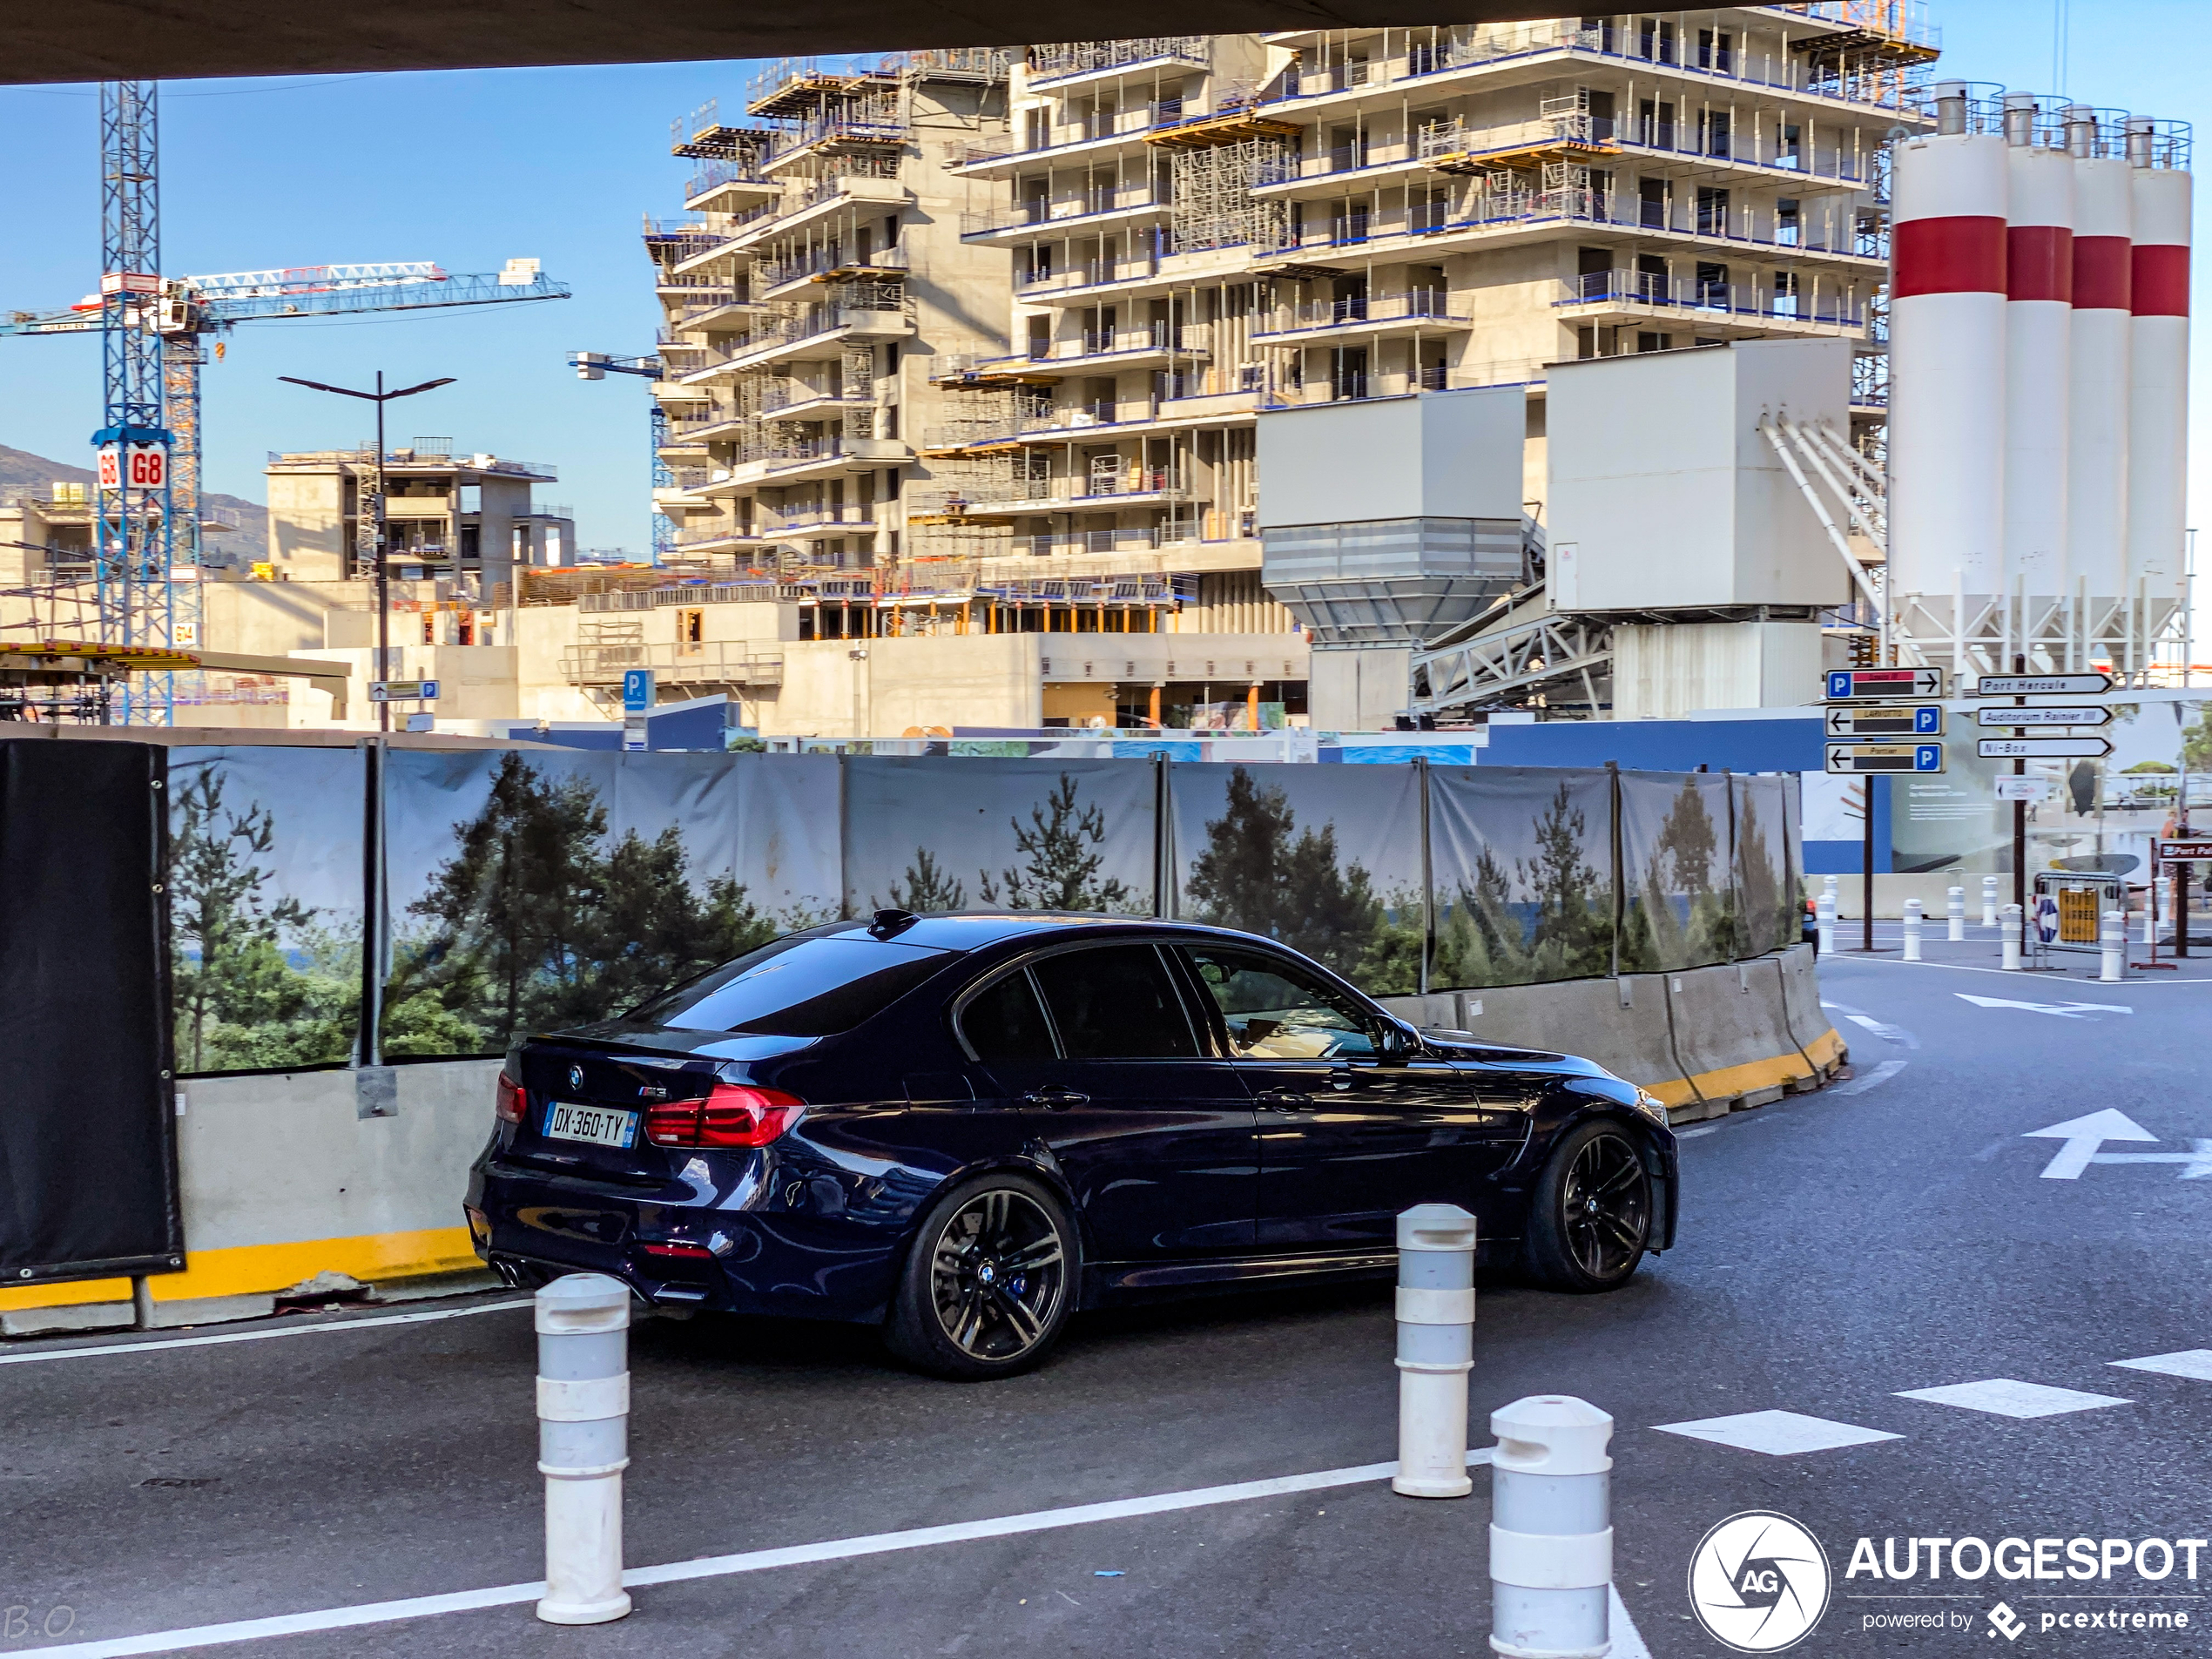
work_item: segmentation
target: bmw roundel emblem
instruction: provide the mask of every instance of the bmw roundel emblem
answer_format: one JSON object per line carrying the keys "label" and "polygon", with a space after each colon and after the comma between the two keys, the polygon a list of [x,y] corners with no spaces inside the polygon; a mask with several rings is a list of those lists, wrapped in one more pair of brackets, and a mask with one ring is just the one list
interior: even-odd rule
{"label": "bmw roundel emblem", "polygon": [[580,1065],[571,1065],[567,1073],[567,1081],[570,1090],[581,1092],[584,1083],[584,1075]]}

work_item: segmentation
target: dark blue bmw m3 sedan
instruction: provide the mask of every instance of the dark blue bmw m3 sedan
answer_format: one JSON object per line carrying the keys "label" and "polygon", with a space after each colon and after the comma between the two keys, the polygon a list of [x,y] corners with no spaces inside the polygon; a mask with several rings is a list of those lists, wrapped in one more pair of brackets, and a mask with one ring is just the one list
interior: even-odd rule
{"label": "dark blue bmw m3 sedan", "polygon": [[1041,1359],[1076,1310],[1148,1298],[1389,1272],[1397,1213],[1419,1202],[1455,1202],[1477,1215],[1484,1257],[1566,1291],[1610,1291],[1674,1238],[1676,1146],[1657,1100],[1585,1060],[1415,1029],[1313,961],[1262,937],[1157,920],[1028,912],[920,916],[888,910],[785,937],[604,1022],[530,1038],[509,1053],[499,1081],[493,1136],[472,1170],[466,1210],[479,1252],[512,1284],[531,1287],[571,1270],[610,1273],[655,1305],[879,1323],[894,1352],[919,1368],[958,1379],[1010,1374]]}

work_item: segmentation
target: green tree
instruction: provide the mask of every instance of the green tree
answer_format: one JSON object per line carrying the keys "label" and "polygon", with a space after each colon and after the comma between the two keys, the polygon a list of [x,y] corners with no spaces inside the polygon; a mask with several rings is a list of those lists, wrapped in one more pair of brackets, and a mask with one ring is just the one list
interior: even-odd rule
{"label": "green tree", "polygon": [[312,913],[288,896],[272,900],[265,892],[274,873],[260,861],[273,847],[274,818],[260,802],[235,809],[225,799],[226,781],[219,767],[208,766],[175,795],[169,880],[172,919],[174,998],[181,1069],[195,1072],[224,1065],[222,1027],[249,1028],[287,1018],[296,1011],[303,993],[280,946],[285,933],[309,926]]}
{"label": "green tree", "polygon": [[1536,979],[1581,977],[1610,971],[1612,953],[1609,881],[1602,880],[1586,855],[1587,815],[1572,803],[1568,785],[1562,780],[1550,803],[1532,824],[1534,857],[1515,862],[1522,884],[1531,894],[1535,908],[1529,943],[1537,962]]}
{"label": "green tree", "polygon": [[964,907],[966,895],[964,883],[944,872],[927,848],[917,846],[914,860],[905,873],[905,888],[894,881],[889,887],[889,907],[918,914],[959,911]]}
{"label": "green tree", "polygon": [[709,880],[704,903],[692,889],[681,833],[672,826],[651,842],[628,831],[608,859],[598,883],[599,903],[583,917],[577,933],[590,975],[570,988],[565,1003],[546,1006],[541,1019],[561,1023],[582,1022],[634,1007],[658,991],[768,942],[777,930],[747,899],[744,887],[727,876]]}
{"label": "green tree", "polygon": [[984,902],[1015,909],[1102,912],[1135,909],[1136,895],[1117,878],[1099,879],[1107,831],[1103,810],[1096,805],[1078,806],[1076,785],[1071,776],[1062,772],[1043,806],[1032,807],[1028,826],[1010,819],[1022,865],[1002,871],[998,884],[986,873],[979,871],[979,891]]}

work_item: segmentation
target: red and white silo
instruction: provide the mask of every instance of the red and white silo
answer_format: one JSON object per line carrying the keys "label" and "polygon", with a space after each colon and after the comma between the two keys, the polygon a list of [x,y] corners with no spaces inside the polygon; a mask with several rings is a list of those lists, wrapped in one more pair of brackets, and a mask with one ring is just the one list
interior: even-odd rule
{"label": "red and white silo", "polygon": [[1911,595],[1946,604],[1952,592],[1986,596],[2001,591],[2004,574],[2004,472],[2007,289],[2007,147],[2002,135],[1976,116],[1962,84],[1937,87],[1938,132],[1902,141],[1893,152],[1888,522],[1891,590],[1899,610],[1911,610]]}
{"label": "red and white silo", "polygon": [[2074,106],[2067,111],[2067,142],[2074,166],[2067,547],[2070,590],[2084,583],[2091,597],[2109,599],[2126,591],[2133,171],[2124,151],[2125,117],[2119,112]]}
{"label": "red and white silo", "polygon": [[2006,376],[2003,395],[2006,589],[2022,588],[2028,597],[2057,595],[2066,590],[2074,165],[2055,113],[2033,95],[2008,94],[2002,120],[2006,148]]}
{"label": "red and white silo", "polygon": [[2134,119],[2128,124],[2133,221],[2127,572],[2130,597],[2145,583],[2152,599],[2172,598],[2184,570],[2187,464],[2188,304],[2192,195],[2185,132],[2174,124]]}

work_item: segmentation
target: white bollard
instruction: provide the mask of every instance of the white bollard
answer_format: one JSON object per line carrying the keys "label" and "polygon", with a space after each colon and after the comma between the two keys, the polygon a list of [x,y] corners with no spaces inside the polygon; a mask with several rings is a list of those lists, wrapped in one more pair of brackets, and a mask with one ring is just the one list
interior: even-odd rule
{"label": "white bollard", "polygon": [[1468,1386],[1475,1305],[1473,1271],[1476,1238],[1476,1218],[1457,1205],[1426,1203],[1398,1216],[1397,1366],[1399,1372],[1399,1466],[1392,1487],[1403,1495],[1454,1499],[1470,1494],[1473,1482],[1467,1473]]}
{"label": "white bollard", "polygon": [[1824,876],[1823,895],[1832,907],[1838,902],[1839,892],[1839,877],[1833,873]]}
{"label": "white bollard", "polygon": [[1613,1538],[1609,1512],[1611,1416],[1580,1399],[1555,1395],[1524,1398],[1494,1413],[1493,1493],[1489,1573],[1493,1584],[1492,1649],[1512,1659],[1599,1659],[1608,1653]]}
{"label": "white bollard", "polygon": [[1962,941],[1965,937],[1965,889],[1959,886],[1952,886],[1947,889],[1947,940],[1952,942]]}
{"label": "white bollard", "polygon": [[2154,889],[2146,886],[2143,894],[2141,943],[2147,949],[2155,947],[2157,940],[2156,927],[2156,907]]}
{"label": "white bollard", "polygon": [[567,1626],[619,1620],[631,1610],[631,1598],[623,1588],[622,1499],[630,1391],[626,1350],[631,1292],[622,1282],[603,1274],[570,1274],[536,1292],[535,1319],[538,1339],[537,1413],[540,1422],[540,1470],[545,1479],[546,1592],[535,1608],[539,1620]]}
{"label": "white bollard", "polygon": [[1996,927],[1998,921],[1998,900],[1999,879],[1992,873],[1982,878],[1982,926],[1986,928]]}
{"label": "white bollard", "polygon": [[1831,955],[1834,952],[1837,904],[1836,895],[1831,888],[1820,895],[1816,904],[1817,939],[1817,954],[1823,956]]}
{"label": "white bollard", "polygon": [[2112,910],[2102,913],[2101,930],[2101,982],[2118,982],[2124,979],[2126,945],[2125,915],[2121,911]]}
{"label": "white bollard", "polygon": [[2170,877],[2162,875],[2156,878],[2155,884],[2155,910],[2157,921],[2161,921],[2170,920],[2172,910],[2172,885]]}
{"label": "white bollard", "polygon": [[2006,971],[2022,971],[2021,926],[2023,912],[2020,905],[2006,905],[2000,914],[2000,969]]}
{"label": "white bollard", "polygon": [[1905,900],[1903,907],[1903,960],[1911,962],[1922,961],[1923,904],[1918,898],[1910,898]]}

